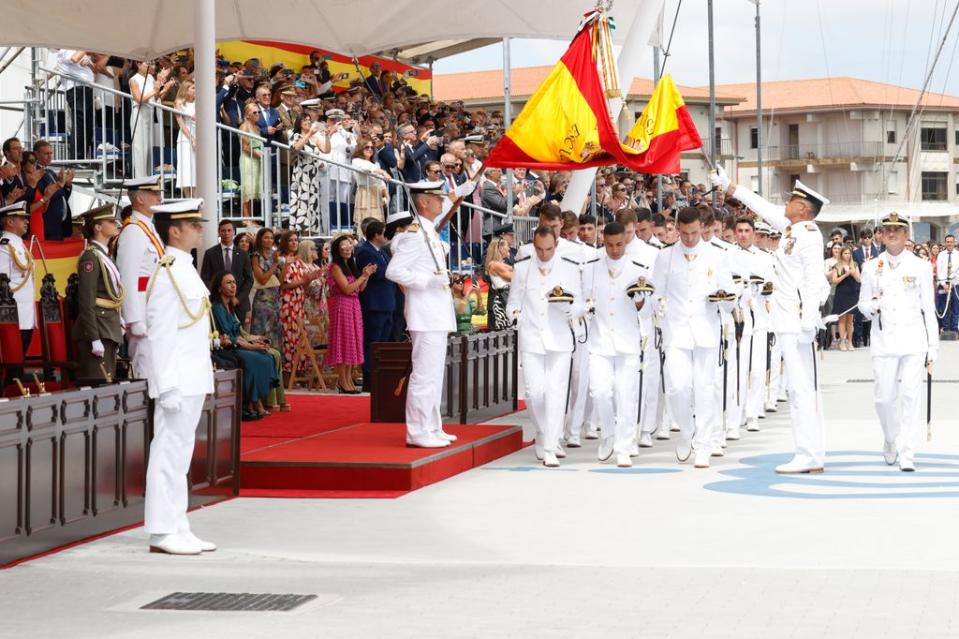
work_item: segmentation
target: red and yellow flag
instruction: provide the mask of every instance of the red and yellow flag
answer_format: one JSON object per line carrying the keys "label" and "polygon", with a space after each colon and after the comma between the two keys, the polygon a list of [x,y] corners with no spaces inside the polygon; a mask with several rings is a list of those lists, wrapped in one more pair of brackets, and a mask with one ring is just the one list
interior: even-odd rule
{"label": "red and yellow flag", "polygon": [[681,96],[669,76],[664,76],[625,145],[621,143],[609,115],[605,89],[598,70],[597,38],[601,36],[598,16],[586,23],[575,36],[566,52],[534,94],[490,154],[485,163],[487,167],[522,167],[558,170],[570,170],[613,164],[620,164],[637,171],[648,173],[679,173],[681,151],[703,146]]}
{"label": "red and yellow flag", "polygon": [[632,169],[646,173],[673,174],[680,172],[680,152],[701,147],[702,142],[688,109],[671,76],[667,74],[660,79],[648,104],[627,137],[623,146],[626,153],[636,153],[635,159],[628,164]]}

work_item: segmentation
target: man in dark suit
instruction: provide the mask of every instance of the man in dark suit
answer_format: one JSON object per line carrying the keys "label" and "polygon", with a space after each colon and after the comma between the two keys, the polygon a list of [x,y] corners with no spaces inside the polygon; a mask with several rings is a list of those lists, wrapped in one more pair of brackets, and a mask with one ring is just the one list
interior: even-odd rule
{"label": "man in dark suit", "polygon": [[218,227],[219,243],[208,249],[204,253],[201,270],[201,278],[209,289],[214,277],[218,272],[224,271],[231,272],[237,281],[237,296],[239,303],[235,313],[242,324],[250,308],[250,294],[253,284],[253,275],[250,257],[245,251],[237,248],[234,243],[235,229],[232,222],[228,220],[221,220]]}
{"label": "man in dark suit", "polygon": [[386,226],[381,222],[375,219],[364,228],[366,241],[357,246],[356,257],[357,266],[361,271],[367,264],[375,264],[377,269],[370,278],[366,287],[360,294],[363,319],[364,344],[363,385],[364,390],[369,390],[371,378],[372,346],[374,342],[392,341],[393,316],[396,303],[396,284],[385,278],[389,257],[384,249],[387,243],[385,235]]}
{"label": "man in dark suit", "polygon": [[402,169],[403,180],[408,183],[419,182],[423,176],[423,166],[428,159],[430,152],[438,149],[439,139],[433,136],[427,136],[421,140],[417,140],[416,127],[411,124],[406,124],[399,128],[402,144],[402,152],[404,159],[404,165]]}
{"label": "man in dark suit", "polygon": [[[860,233],[860,246],[853,250],[853,259],[859,268],[861,273],[864,263],[876,258],[882,250],[873,244],[873,233],[871,229],[867,228]],[[854,312],[854,327],[853,344],[857,347],[868,344],[869,327],[871,326],[871,322],[866,322],[857,308]]]}
{"label": "man in dark suit", "polygon": [[73,169],[61,170],[57,174],[50,166],[53,160],[53,149],[51,144],[43,139],[34,144],[34,150],[38,163],[42,166],[44,173],[36,188],[43,194],[50,184],[61,184],[60,188],[49,198],[43,215],[44,225],[44,235],[43,240],[53,240],[58,241],[72,236],[72,213],[69,202],[72,192],[72,184],[75,174]]}

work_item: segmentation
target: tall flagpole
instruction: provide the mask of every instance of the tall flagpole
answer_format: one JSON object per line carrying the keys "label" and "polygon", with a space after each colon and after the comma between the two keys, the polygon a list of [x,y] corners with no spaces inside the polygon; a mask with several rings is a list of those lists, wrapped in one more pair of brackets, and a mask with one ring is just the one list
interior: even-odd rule
{"label": "tall flagpole", "polygon": [[757,111],[756,115],[757,137],[757,164],[758,186],[758,194],[763,196],[763,165],[762,160],[763,128],[761,74],[761,45],[760,10],[760,0],[752,0],[756,6],[755,26],[756,46],[756,91]]}
{"label": "tall flagpole", "polygon": [[717,163],[716,134],[716,109],[714,52],[713,0],[707,0],[708,49],[709,96],[708,132],[709,140],[709,151],[711,167],[715,167]]}

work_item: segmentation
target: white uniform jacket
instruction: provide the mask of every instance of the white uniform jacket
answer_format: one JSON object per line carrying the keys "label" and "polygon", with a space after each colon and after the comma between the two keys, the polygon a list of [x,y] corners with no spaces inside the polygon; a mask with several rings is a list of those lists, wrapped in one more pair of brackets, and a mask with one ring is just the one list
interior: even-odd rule
{"label": "white uniform jacket", "polygon": [[[153,276],[162,253],[163,245],[156,233],[152,219],[134,210],[128,224],[123,227],[117,242],[117,255],[116,264],[120,273],[125,292],[122,308],[122,316],[126,325],[144,321],[146,317],[146,292],[149,279]],[[152,237],[146,234],[138,221],[147,227]]]}
{"label": "white uniform jacket", "polygon": [[726,253],[710,244],[700,241],[694,248],[687,248],[679,242],[660,251],[653,269],[654,298],[663,316],[662,326],[664,347],[674,347],[688,350],[696,347],[707,348],[719,346],[720,316],[717,312],[719,305],[708,301],[708,296],[720,289],[730,292],[734,290]]}
{"label": "white uniform jacket", "polygon": [[871,340],[871,353],[874,357],[919,354],[938,350],[939,340],[933,288],[931,264],[907,251],[903,251],[898,257],[892,257],[886,251],[863,265],[859,302],[859,309],[867,319],[872,320],[870,336]]}
{"label": "white uniform jacket", "polygon": [[[634,304],[644,298],[638,296],[631,298],[627,296],[626,289],[636,283],[640,276],[651,282],[651,269],[625,256],[615,261],[604,255],[586,267],[593,288],[586,294],[593,304],[593,315],[589,338],[590,353],[607,357],[622,355],[640,355],[641,349],[642,331],[639,312]],[[649,296],[647,303],[652,304],[653,297]]]}
{"label": "white uniform jacket", "polygon": [[9,282],[17,308],[19,330],[25,330],[34,329],[36,322],[35,287],[31,258],[28,250],[22,239],[14,234],[4,231],[0,237],[0,273],[6,274],[9,278]]}
{"label": "white uniform jacket", "polygon": [[773,272],[774,293],[771,297],[771,330],[782,334],[815,331],[821,323],[820,307],[828,296],[830,288],[825,276],[823,255],[824,247],[822,234],[818,226],[813,221],[803,221],[791,226],[785,215],[785,206],[776,206],[743,186],[737,186],[734,196],[759,215],[775,228],[783,232],[779,247],[774,253]]}
{"label": "white uniform jacket", "polygon": [[209,302],[209,292],[193,265],[191,255],[174,247],[167,247],[167,255],[174,260],[170,267],[158,266],[148,286],[146,309],[147,337],[152,356],[149,361],[147,375],[150,397],[155,398],[168,391],[178,390],[182,396],[206,395],[214,391],[213,370],[210,356],[212,319]]}
{"label": "white uniform jacket", "polygon": [[[564,310],[569,308],[574,326],[584,316],[586,308],[580,277],[580,265],[555,253],[549,262],[543,263],[536,257],[519,259],[514,264],[514,272],[506,309],[509,317],[516,318],[517,323],[519,351],[540,354],[548,352],[569,352],[573,350],[573,335],[570,328],[570,321]],[[550,303],[547,296],[557,285],[572,294],[574,300],[568,308],[565,303]]]}
{"label": "white uniform jacket", "polygon": [[[391,247],[393,253],[385,274],[388,279],[404,287],[406,296],[404,313],[409,331],[456,332],[456,326],[452,295],[449,284],[449,274],[446,268],[446,252],[444,243],[440,241],[433,225],[423,217],[423,225],[413,223],[405,232],[394,237]],[[436,274],[438,261],[441,273]]]}
{"label": "white uniform jacket", "polygon": [[[590,283],[587,278],[587,264],[601,252],[599,249],[578,241],[573,241],[558,237],[557,242],[556,257],[565,258],[579,266],[580,271],[579,275],[580,285],[584,291],[589,291]],[[536,259],[535,247],[531,241],[522,245],[518,248],[514,262],[527,258]],[[588,329],[589,316],[584,316],[574,323],[574,329],[576,336],[581,342],[586,340]]]}

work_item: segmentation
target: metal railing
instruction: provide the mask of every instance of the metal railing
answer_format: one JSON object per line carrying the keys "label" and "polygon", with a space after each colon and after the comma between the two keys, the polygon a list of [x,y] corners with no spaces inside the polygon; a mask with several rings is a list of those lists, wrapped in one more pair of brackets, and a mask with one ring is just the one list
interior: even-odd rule
{"label": "metal railing", "polygon": [[853,158],[879,158],[883,154],[883,142],[872,142],[854,141],[852,142],[838,142],[819,144],[800,144],[764,147],[764,158],[773,161],[812,161],[826,159]]}
{"label": "metal railing", "polygon": [[[82,190],[95,191],[100,201],[116,202],[122,179],[162,173],[164,199],[190,197],[195,186],[195,152],[183,128],[197,126],[193,114],[153,101],[134,111],[134,97],[111,87],[83,82],[46,69],[47,81],[26,89],[26,121],[32,140],[43,139],[53,144],[55,165],[76,167]],[[391,212],[410,210],[406,187],[397,174],[389,177],[353,166],[346,151],[337,157],[308,147],[298,150],[288,142],[273,140],[216,122],[219,196],[216,206],[217,218],[255,226],[296,229],[305,237],[325,238],[341,232],[355,231],[366,214],[383,219]],[[450,268],[481,268],[485,239],[494,226],[505,220],[514,221],[516,242],[529,241],[536,224],[535,218],[517,217],[481,207],[468,198],[461,204],[443,238],[450,241]],[[74,89],[62,90],[64,81],[72,82]]]}

